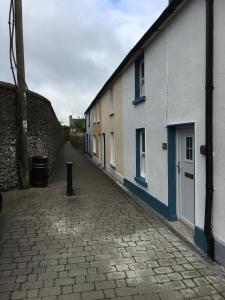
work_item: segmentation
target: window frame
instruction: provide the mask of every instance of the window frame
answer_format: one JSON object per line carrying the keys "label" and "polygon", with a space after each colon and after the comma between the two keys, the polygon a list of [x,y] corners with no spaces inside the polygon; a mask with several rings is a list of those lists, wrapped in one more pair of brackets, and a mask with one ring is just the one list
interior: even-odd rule
{"label": "window frame", "polygon": [[110,132],[110,166],[113,168],[115,168],[115,136],[114,132]]}
{"label": "window frame", "polygon": [[97,151],[96,153],[97,149],[96,136],[97,135],[93,135],[93,155],[94,153],[96,156]]}
{"label": "window frame", "polygon": [[114,89],[112,85],[109,90],[109,116],[113,116],[114,114]]}
{"label": "window frame", "polygon": [[[146,135],[146,129],[144,128],[140,128],[136,129],[136,177],[134,178],[136,182],[145,187],[149,186],[148,185],[146,179]],[[144,145],[143,142],[143,132],[144,134]],[[144,161],[144,165],[143,167],[143,163]]]}
{"label": "window frame", "polygon": [[[135,61],[135,100],[131,103],[134,105],[136,105],[145,101],[145,64],[144,53],[140,54]],[[142,90],[142,83],[140,82],[143,82],[143,93]],[[142,74],[142,69],[143,71],[143,77]],[[143,65],[143,70],[142,68]]]}

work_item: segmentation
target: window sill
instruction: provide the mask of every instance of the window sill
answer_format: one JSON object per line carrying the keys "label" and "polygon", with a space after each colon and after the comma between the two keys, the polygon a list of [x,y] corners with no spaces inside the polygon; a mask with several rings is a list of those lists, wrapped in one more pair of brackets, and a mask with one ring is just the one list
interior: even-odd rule
{"label": "window sill", "polygon": [[148,187],[148,183],[144,180],[146,179],[142,177],[136,177],[134,178],[137,183],[145,187]]}
{"label": "window sill", "polygon": [[114,116],[114,112],[110,113],[109,114],[110,117]]}
{"label": "window sill", "polygon": [[145,102],[145,96],[142,96],[136,99],[131,103],[134,105],[136,105],[140,103]]}
{"label": "window sill", "polygon": [[110,167],[115,170],[116,168],[117,167],[113,164],[110,164]]}

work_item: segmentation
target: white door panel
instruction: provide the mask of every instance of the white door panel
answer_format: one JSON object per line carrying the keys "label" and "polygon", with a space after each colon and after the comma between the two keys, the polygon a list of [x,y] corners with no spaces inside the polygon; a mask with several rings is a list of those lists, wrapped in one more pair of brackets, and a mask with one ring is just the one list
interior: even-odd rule
{"label": "white door panel", "polygon": [[194,175],[195,167],[195,148],[194,127],[189,127],[185,128],[178,128],[178,149],[179,147],[178,156],[178,171],[179,181],[178,179],[179,185],[179,217],[191,225],[194,225],[195,221],[194,219],[195,205],[195,173]]}

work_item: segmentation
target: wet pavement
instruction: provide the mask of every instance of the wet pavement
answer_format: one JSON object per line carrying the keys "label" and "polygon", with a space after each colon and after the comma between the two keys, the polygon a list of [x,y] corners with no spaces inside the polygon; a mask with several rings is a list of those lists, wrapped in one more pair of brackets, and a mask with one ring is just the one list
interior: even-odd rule
{"label": "wet pavement", "polygon": [[[82,153],[74,150],[70,145],[66,145],[59,158],[57,167],[47,188],[33,188],[29,190],[4,193],[3,209],[0,220],[1,239],[0,244],[1,249],[0,264],[0,300],[9,299],[47,299],[51,300],[120,299],[128,300],[157,299],[225,299],[225,281],[215,267],[209,263],[197,253],[192,250],[169,230],[156,216],[135,203],[121,188],[102,172]],[[66,161],[72,161],[74,165],[74,177],[75,197],[65,197],[66,187]]]}

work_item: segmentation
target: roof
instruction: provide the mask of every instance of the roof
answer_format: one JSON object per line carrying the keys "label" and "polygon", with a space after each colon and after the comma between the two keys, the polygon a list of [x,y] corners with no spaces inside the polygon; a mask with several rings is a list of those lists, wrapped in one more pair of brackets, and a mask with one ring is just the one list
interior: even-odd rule
{"label": "roof", "polygon": [[105,92],[112,84],[117,77],[119,76],[126,66],[128,66],[131,61],[133,61],[143,48],[150,39],[152,37],[158,32],[160,27],[164,24],[172,17],[174,13],[186,0],[174,0],[169,3],[169,4],[159,17],[137,43],[131,50],[106,82],[102,88],[98,93],[87,109],[86,108],[85,114],[90,110],[95,103]]}

